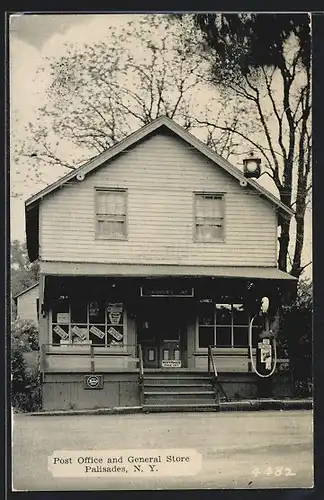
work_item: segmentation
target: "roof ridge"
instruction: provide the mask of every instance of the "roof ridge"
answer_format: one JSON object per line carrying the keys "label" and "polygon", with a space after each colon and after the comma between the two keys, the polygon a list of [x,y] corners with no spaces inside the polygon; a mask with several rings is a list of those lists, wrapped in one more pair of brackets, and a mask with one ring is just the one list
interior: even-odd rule
{"label": "roof ridge", "polygon": [[92,171],[113,158],[160,128],[160,127],[165,126],[179,137],[190,144],[202,154],[240,181],[243,180],[252,187],[274,204],[280,208],[290,216],[294,214],[293,210],[287,206],[278,198],[258,183],[245,177],[243,173],[235,166],[210,148],[194,135],[186,130],[181,126],[167,116],[163,115],[133,132],[107,150],[90,159],[53,183],[29,198],[25,202],[26,209],[37,201],[75,177],[80,176],[80,182],[88,174]]}

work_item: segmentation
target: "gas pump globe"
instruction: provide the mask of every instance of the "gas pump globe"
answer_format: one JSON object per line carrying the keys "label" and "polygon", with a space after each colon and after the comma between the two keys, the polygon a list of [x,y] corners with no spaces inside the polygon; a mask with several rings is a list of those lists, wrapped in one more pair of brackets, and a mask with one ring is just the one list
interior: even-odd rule
{"label": "gas pump globe", "polygon": [[254,157],[254,152],[250,152],[250,157],[243,160],[243,168],[245,177],[250,178],[259,178],[261,173],[261,159],[259,158]]}

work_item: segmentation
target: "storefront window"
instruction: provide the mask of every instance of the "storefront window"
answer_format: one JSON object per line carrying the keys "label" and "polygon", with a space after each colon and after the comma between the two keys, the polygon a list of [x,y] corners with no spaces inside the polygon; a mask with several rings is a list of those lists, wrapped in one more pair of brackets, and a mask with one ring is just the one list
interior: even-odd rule
{"label": "storefront window", "polygon": [[[248,347],[248,331],[250,318],[242,303],[213,303],[206,300],[199,303],[198,324],[198,348],[206,348],[210,345],[223,348]],[[262,320],[262,318],[256,318],[253,324],[252,333],[252,343],[255,347]]]}
{"label": "storefront window", "polygon": [[91,344],[95,346],[110,347],[117,346],[122,347],[124,344],[124,312],[122,303],[106,303],[103,301],[96,301],[86,302],[81,300],[69,302],[66,298],[57,302],[52,309],[52,345],[77,344]]}
{"label": "storefront window", "polygon": [[80,323],[81,324],[87,324],[87,304],[85,301],[77,300],[79,301],[72,302],[70,306],[71,316],[71,323],[74,324]]}

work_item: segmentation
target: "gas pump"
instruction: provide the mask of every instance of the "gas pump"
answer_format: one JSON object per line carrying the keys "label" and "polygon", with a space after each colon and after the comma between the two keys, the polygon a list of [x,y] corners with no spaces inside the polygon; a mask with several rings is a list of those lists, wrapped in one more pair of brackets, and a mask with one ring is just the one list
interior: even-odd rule
{"label": "gas pump", "polygon": [[[256,314],[251,318],[249,326],[249,348],[251,365],[255,373],[262,378],[268,378],[272,376],[275,371],[277,363],[277,355],[276,340],[274,332],[270,330],[267,315],[269,307],[269,298],[264,296],[261,300],[261,305],[260,312]],[[260,335],[259,341],[257,345],[256,354],[256,363],[254,363],[252,348],[252,328],[254,320],[259,315],[265,317],[265,329]]]}

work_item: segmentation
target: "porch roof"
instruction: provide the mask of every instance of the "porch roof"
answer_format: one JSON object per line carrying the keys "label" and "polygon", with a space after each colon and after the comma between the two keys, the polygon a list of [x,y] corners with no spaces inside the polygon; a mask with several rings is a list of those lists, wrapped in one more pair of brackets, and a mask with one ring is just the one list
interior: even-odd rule
{"label": "porch roof", "polygon": [[44,261],[40,263],[40,272],[46,275],[67,276],[76,276],[127,277],[194,277],[260,279],[287,281],[296,281],[296,278],[287,273],[279,270],[275,267],[248,267],[226,266],[194,266],[190,265],[140,264],[110,264],[106,263],[56,262]]}

